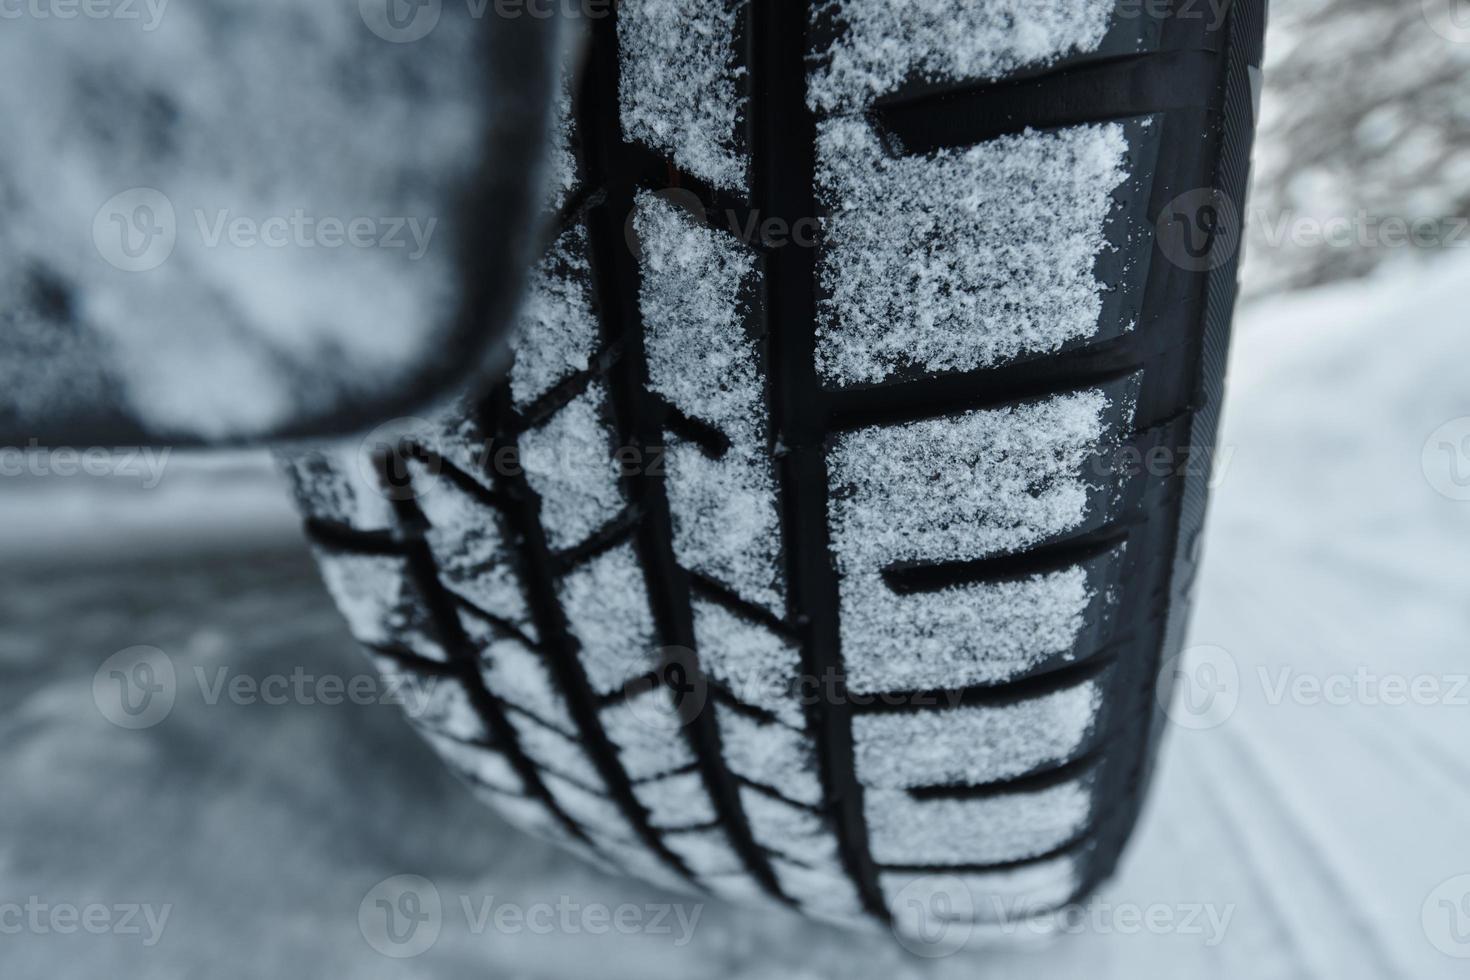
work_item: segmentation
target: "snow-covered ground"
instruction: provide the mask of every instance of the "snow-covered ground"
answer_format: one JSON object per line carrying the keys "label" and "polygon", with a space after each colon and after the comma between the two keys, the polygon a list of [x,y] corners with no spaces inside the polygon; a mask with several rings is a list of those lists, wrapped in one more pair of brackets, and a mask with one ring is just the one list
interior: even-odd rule
{"label": "snow-covered ground", "polygon": [[[772,913],[699,901],[610,878],[506,828],[474,802],[412,735],[394,705],[268,704],[214,693],[220,679],[319,678],[370,674],[318,584],[280,490],[251,458],[203,468],[176,459],[154,491],[114,480],[112,494],[65,477],[12,483],[0,505],[0,788],[0,973],[6,976],[707,977],[1433,977],[1464,976],[1470,944],[1470,683],[1470,562],[1464,558],[1470,486],[1470,394],[1470,332],[1461,312],[1470,254],[1245,309],[1238,323],[1229,398],[1190,651],[1152,802],[1117,879],[1045,941],[1018,923],[1012,936],[932,961],[909,956],[888,936],[858,937]],[[358,909],[377,882],[399,873],[427,877],[443,901],[442,929],[433,947],[408,961],[381,956],[359,930]],[[162,723],[134,732],[112,725],[97,708],[93,674],[110,654],[142,643],[163,650],[176,673],[178,697]],[[594,934],[576,923],[599,905],[678,903],[665,934]],[[493,924],[500,905],[552,908],[550,935]],[[98,935],[51,912],[93,902]],[[163,525],[177,527],[163,556],[149,543]]]}

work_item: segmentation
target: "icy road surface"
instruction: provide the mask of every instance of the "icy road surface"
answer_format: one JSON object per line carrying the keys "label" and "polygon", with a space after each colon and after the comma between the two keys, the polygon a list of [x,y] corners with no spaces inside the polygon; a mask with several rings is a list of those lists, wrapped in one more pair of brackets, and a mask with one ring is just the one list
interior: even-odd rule
{"label": "icy road surface", "polygon": [[[74,480],[34,481],[0,501],[0,672],[0,903],[47,906],[35,923],[0,910],[0,972],[7,976],[576,978],[1061,977],[1463,977],[1470,942],[1470,649],[1470,500],[1470,423],[1442,425],[1470,413],[1470,332],[1461,312],[1470,263],[1462,260],[1245,310],[1238,331],[1216,492],[1180,709],[1164,750],[1156,791],[1119,876],[1047,941],[1017,923],[1011,938],[930,961],[909,956],[887,936],[857,937],[775,913],[740,910],[606,877],[543,845],[510,832],[469,798],[389,705],[270,704],[217,694],[220,680],[368,675],[324,593],[280,501],[241,472],[170,471],[156,490],[95,499]],[[141,643],[162,649],[176,672],[178,697],[161,723],[133,732],[110,724],[93,701],[93,673],[111,653]],[[381,956],[359,931],[358,908],[378,881],[403,873],[432,880],[444,905],[438,941],[412,960]],[[494,927],[494,908],[680,903],[658,935]],[[49,909],[103,904],[105,932],[63,931]],[[164,556],[145,557],[144,543],[163,522],[175,527]],[[139,905],[132,932],[122,929],[120,906]]]}

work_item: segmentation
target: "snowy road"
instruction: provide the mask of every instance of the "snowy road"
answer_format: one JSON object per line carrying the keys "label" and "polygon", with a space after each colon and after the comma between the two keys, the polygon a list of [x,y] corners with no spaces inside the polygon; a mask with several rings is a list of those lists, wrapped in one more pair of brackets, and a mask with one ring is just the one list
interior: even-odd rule
{"label": "snowy road", "polygon": [[[167,558],[137,558],[148,524],[190,512],[187,484],[139,500],[137,536],[101,549],[78,509],[64,548],[38,522],[56,494],[7,501],[0,640],[0,902],[139,904],[167,917],[153,934],[37,928],[0,936],[0,972],[7,976],[352,977],[679,977],[1463,977],[1470,950],[1470,876],[1470,800],[1470,565],[1463,546],[1470,521],[1466,428],[1440,426],[1470,412],[1470,331],[1459,320],[1470,262],[1451,260],[1424,272],[1342,287],[1246,311],[1239,326],[1215,499],[1183,687],[1196,711],[1177,710],[1147,814],[1117,879],[1049,942],[1012,941],[927,962],[905,954],[887,937],[855,937],[784,916],[706,903],[686,944],[677,925],[668,936],[481,928],[459,905],[558,903],[695,902],[604,876],[501,826],[446,774],[391,706],[208,702],[219,679],[367,675],[280,508],[266,505],[231,533],[218,495],[191,504],[214,534],[177,537]],[[381,957],[358,932],[358,905],[375,882],[404,872],[432,879],[445,903],[443,930],[433,948],[409,961]],[[141,643],[164,650],[178,675],[178,697],[166,720],[131,732],[108,723],[93,703],[93,673],[108,654]]]}

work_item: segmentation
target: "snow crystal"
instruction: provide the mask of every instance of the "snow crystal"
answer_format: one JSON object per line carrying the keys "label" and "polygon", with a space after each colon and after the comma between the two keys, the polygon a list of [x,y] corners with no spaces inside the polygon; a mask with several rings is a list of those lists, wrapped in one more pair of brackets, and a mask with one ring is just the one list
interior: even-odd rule
{"label": "snow crystal", "polygon": [[1067,760],[1081,749],[1094,726],[1101,703],[1101,685],[1096,681],[1009,704],[859,715],[852,721],[855,761],[859,781],[871,788],[902,789],[936,785],[976,785],[1021,775],[1046,764]]}
{"label": "snow crystal", "polygon": [[524,795],[525,787],[523,781],[503,753],[477,745],[470,745],[458,740],[431,732],[425,731],[423,735],[452,768],[472,785],[483,785],[502,792],[517,795]]}
{"label": "snow crystal", "polygon": [[696,772],[688,772],[635,784],[632,789],[635,797],[648,810],[650,826],[663,829],[715,822],[718,817],[700,774]]}
{"label": "snow crystal", "polygon": [[518,742],[524,755],[539,767],[561,775],[585,786],[602,787],[603,783],[595,765],[578,740],[521,712],[507,711],[506,718],[516,733]]}
{"label": "snow crystal", "polygon": [[545,423],[520,435],[520,463],[533,490],[541,497],[543,525],[552,549],[565,549],[577,545],[621,513],[624,503],[614,456],[614,433],[601,416],[608,402],[602,384],[596,382]]}
{"label": "snow crystal", "polygon": [[696,598],[693,603],[695,637],[701,663],[708,677],[722,685],[741,701],[771,712],[788,725],[800,729],[805,723],[803,709],[794,686],[801,674],[801,656],[799,648],[765,627],[735,614],[715,603]]}
{"label": "snow crystal", "polygon": [[969,898],[968,907],[973,921],[1011,921],[1032,911],[1059,907],[1069,900],[1081,883],[1076,855],[1068,853],[1011,868],[980,873],[946,874],[941,875],[890,871],[879,874],[879,883],[886,904],[897,913],[899,902],[912,903],[922,910],[938,910],[945,899],[954,899],[957,888]]}
{"label": "snow crystal", "polygon": [[600,720],[609,739],[618,748],[620,760],[629,777],[636,780],[662,775],[695,763],[695,758],[687,743],[682,723],[668,688],[657,687],[605,708],[600,713]]}
{"label": "snow crystal", "polygon": [[681,565],[715,580],[742,598],[780,617],[784,611],[782,580],[782,536],[771,462],[760,453],[732,450],[716,461],[692,443],[670,438],[665,455],[666,485],[674,531],[674,551]]}
{"label": "snow crystal", "polygon": [[620,98],[621,125],[627,139],[642,141],[669,154],[678,166],[722,188],[745,190],[747,162],[736,134],[746,106],[742,88],[744,69],[737,66],[734,38],[743,0],[714,0],[690,5],[673,0],[623,0],[618,6],[621,75]]}
{"label": "snow crystal", "polygon": [[818,780],[815,747],[811,737],[781,725],[763,723],[727,709],[717,708],[717,716],[726,762],[732,772],[750,781],[770,788],[791,800],[812,805],[820,805],[824,796]]}
{"label": "snow crystal", "polygon": [[408,587],[406,562],[400,557],[342,553],[316,547],[315,551],[324,582],[353,635],[359,642],[371,646],[408,645],[420,656],[443,662],[448,657],[430,632],[431,625],[419,599]]}
{"label": "snow crystal", "polygon": [[515,639],[495,638],[480,653],[481,674],[487,688],[500,699],[536,716],[551,726],[567,732],[578,730],[564,699],[553,679],[542,655]]}
{"label": "snow crystal", "polygon": [[823,64],[809,72],[808,101],[813,110],[858,109],[912,81],[943,82],[993,79],[1021,67],[1045,65],[1068,53],[1093,51],[1102,43],[1116,0],[979,0],[958,4],[948,0],[831,0],[818,12],[834,19],[845,28],[824,54]]}
{"label": "snow crystal", "polygon": [[550,211],[560,211],[578,184],[577,165],[573,147],[576,131],[571,88],[576,73],[572,64],[564,63],[556,85],[552,106],[551,138],[549,142],[548,176]]}
{"label": "snow crystal", "polygon": [[745,872],[745,863],[732,847],[724,830],[719,829],[669,833],[662,836],[667,847],[684,861],[691,873],[697,876],[711,876]]}
{"label": "snow crystal", "polygon": [[596,694],[608,695],[657,667],[655,628],[642,569],[631,546],[624,544],[598,555],[564,577],[558,590],[570,630],[581,646],[580,661]]}
{"label": "snow crystal", "polygon": [[1091,791],[1084,778],[1039,790],[973,798],[915,798],[904,790],[867,789],[864,799],[872,858],[882,865],[925,865],[999,863],[1036,856],[1068,842],[1083,830],[1091,813]]}
{"label": "snow crystal", "polygon": [[742,292],[756,272],[755,254],[732,237],[697,225],[684,210],[646,191],[637,197],[635,225],[642,251],[640,298],[651,387],[687,415],[698,417],[723,431],[734,442],[752,451],[763,445],[765,428],[763,392],[757,345],[745,330]]}
{"label": "snow crystal", "polygon": [[902,370],[961,371],[995,365],[1022,355],[1055,351],[1067,342],[1097,333],[1103,285],[1093,276],[1096,257],[1105,246],[1104,224],[1112,205],[1111,193],[1124,179],[1125,135],[1120,123],[1084,125],[1047,133],[1030,131],[924,157],[889,156],[866,119],[840,118],[821,124],[818,137],[819,181],[824,205],[830,209],[820,274],[828,295],[821,304],[817,346],[818,366],[824,378],[842,385],[878,382]]}
{"label": "snow crystal", "polygon": [[626,819],[618,805],[604,795],[592,792],[552,772],[544,772],[539,775],[542,783],[561,811],[575,823],[582,826],[597,826],[601,832],[632,841],[637,834]]}
{"label": "snow crystal", "polygon": [[587,236],[580,222],[562,232],[532,272],[510,344],[514,357],[510,373],[510,388],[515,405],[522,409],[575,373],[587,370],[598,344],[599,326],[592,304]]}

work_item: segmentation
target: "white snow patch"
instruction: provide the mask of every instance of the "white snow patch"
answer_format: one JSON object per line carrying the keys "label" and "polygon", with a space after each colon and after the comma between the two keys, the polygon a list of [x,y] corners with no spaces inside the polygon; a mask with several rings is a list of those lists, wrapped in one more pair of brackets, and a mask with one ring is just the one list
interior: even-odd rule
{"label": "white snow patch", "polygon": [[424,627],[424,614],[417,597],[408,590],[406,564],[400,557],[352,554],[315,548],[322,578],[354,637],[365,645],[409,645],[418,655],[442,662],[447,660],[446,654]]}
{"label": "white snow patch", "polygon": [[635,784],[632,789],[635,797],[648,810],[650,826],[661,829],[714,822],[718,817],[699,772],[688,772]]}
{"label": "white snow patch", "polygon": [[620,690],[625,684],[657,667],[655,629],[642,570],[631,546],[623,544],[589,560],[562,580],[559,592],[570,630],[581,646],[580,660],[594,691],[603,696]]}
{"label": "white snow patch", "polygon": [[416,480],[416,485],[428,488],[416,499],[430,526],[425,537],[438,567],[440,583],[477,607],[511,624],[533,639],[538,638],[526,595],[509,542],[509,536],[502,515],[462,492],[446,479],[427,484]]}
{"label": "white snow patch", "polygon": [[515,639],[500,637],[489,642],[480,652],[480,672],[487,688],[501,700],[536,716],[550,725],[566,732],[578,730],[561,692],[556,685],[542,655]]}
{"label": "white snow patch", "polygon": [[1022,355],[1051,352],[1098,331],[1103,285],[1094,276],[1095,257],[1105,248],[1104,225],[1112,205],[1111,191],[1124,181],[1125,134],[1121,123],[1084,125],[1047,133],[1029,131],[923,157],[893,157],[886,152],[869,124],[861,118],[840,118],[821,124],[818,137],[819,181],[823,203],[830,209],[819,275],[829,295],[820,304],[817,347],[818,367],[824,378],[841,385],[878,382],[902,370],[962,371],[999,364]]}
{"label": "white snow patch", "polygon": [[636,780],[659,776],[692,764],[696,761],[686,739],[682,723],[669,690],[660,686],[605,708],[598,714],[609,740],[619,749],[619,757],[629,777]]}
{"label": "white snow patch", "polygon": [[1081,685],[1010,704],[857,715],[852,726],[857,777],[865,786],[886,789],[903,789],[934,785],[977,785],[1023,774],[1045,764],[1063,761],[1078,752],[1094,727],[1101,704],[1101,684],[1093,679]]}
{"label": "white snow patch", "polygon": [[756,342],[746,333],[742,293],[756,272],[755,254],[731,236],[697,225],[684,210],[647,191],[638,195],[634,225],[642,248],[640,306],[645,326],[650,386],[687,415],[695,416],[724,431],[731,440],[751,452],[763,446],[765,427],[763,392]]}
{"label": "white snow patch", "polygon": [[562,775],[585,786],[602,788],[603,781],[595,765],[579,741],[523,713],[508,710],[506,718],[515,731],[523,754],[540,768]]}
{"label": "white snow patch", "polygon": [[277,456],[280,467],[291,483],[297,502],[303,512],[319,519],[335,521],[361,530],[380,530],[391,528],[396,523],[390,502],[378,482],[369,479],[360,445],[345,443],[331,443],[308,448],[297,453],[280,452]]}
{"label": "white snow patch", "polygon": [[[414,677],[414,682],[418,689],[415,693],[415,710],[410,717],[415,726],[429,733],[437,733],[468,742],[481,742],[490,740],[490,734],[471,703],[467,692],[461,683],[449,677],[425,678]],[[405,671],[386,658],[374,658],[388,676],[403,676]],[[422,696],[422,703],[416,700]]]}
{"label": "white snow patch", "polygon": [[1069,53],[1095,51],[1105,36],[1116,0],[970,0],[961,4],[948,0],[830,0],[815,9],[824,16],[835,18],[844,28],[824,54],[823,63],[808,73],[808,104],[817,111],[855,110],[912,82],[945,82],[992,79],[1021,67],[1045,65]]}
{"label": "white snow patch", "polygon": [[700,877],[744,873],[745,863],[732,847],[724,830],[719,829],[666,833],[662,839],[668,848],[682,859],[692,874]]}
{"label": "white snow patch", "polygon": [[770,461],[760,452],[746,452],[732,447],[720,460],[712,459],[693,443],[670,438],[665,453],[666,486],[674,529],[674,551],[681,565],[716,580],[742,598],[779,616],[783,615],[782,540],[775,482]]}
{"label": "white snow patch", "polygon": [[783,892],[798,903],[804,912],[823,918],[834,918],[846,923],[863,915],[861,901],[848,876],[837,869],[811,868],[775,857],[771,862],[772,869]]}
{"label": "white snow patch", "polygon": [[746,186],[747,161],[736,132],[746,104],[741,88],[745,71],[736,64],[734,34],[744,0],[714,0],[690,5],[675,0],[623,0],[617,7],[621,70],[620,113],[624,135],[670,154],[678,166],[721,187],[742,192]]}
{"label": "white snow patch", "polygon": [[579,826],[595,826],[603,833],[628,841],[636,840],[636,832],[627,821],[618,805],[604,795],[590,792],[581,786],[552,772],[542,772],[540,776],[542,784],[564,814]]}
{"label": "white snow patch", "polygon": [[794,728],[805,727],[805,717],[795,685],[801,675],[801,654],[799,648],[765,627],[736,614],[713,602],[696,598],[693,602],[695,638],[701,664],[707,676],[723,685],[741,701],[769,711]]}
{"label": "white snow patch", "polygon": [[533,490],[542,498],[541,518],[551,548],[560,549],[574,547],[619,514],[624,504],[614,457],[615,434],[602,418],[607,403],[605,390],[600,383],[594,383],[547,422],[519,436],[520,463]]}
{"label": "white snow patch", "polygon": [[849,689],[861,694],[898,691],[947,689],[982,683],[999,683],[1016,677],[1054,655],[1071,656],[1093,596],[1082,566],[1017,581],[952,586],[939,591],[903,594],[893,592],[875,571],[853,572],[841,584],[842,633]]}
{"label": "white snow patch", "polygon": [[564,64],[557,81],[552,107],[551,137],[548,155],[548,175],[549,211],[560,211],[578,185],[577,165],[573,147],[576,129],[571,88],[576,76],[575,66],[568,62]]}
{"label": "white snow patch", "polygon": [[509,824],[535,837],[561,845],[566,841],[566,833],[558,820],[539,800],[502,793],[483,786],[471,786],[471,791],[479,798],[487,803]]}
{"label": "white snow patch", "polygon": [[818,777],[814,742],[809,736],[778,724],[765,724],[724,708],[716,708],[724,751],[725,760],[731,771],[744,778],[772,789],[789,799],[810,805],[821,805],[823,794]]}
{"label": "white snow patch", "polygon": [[591,357],[598,345],[599,325],[592,306],[587,235],[580,222],[561,233],[530,275],[527,290],[510,344],[514,357],[509,375],[513,402],[522,409],[571,375],[588,369]]}
{"label": "white snow patch", "polygon": [[1062,845],[1082,831],[1092,811],[1092,794],[1085,776],[1040,790],[966,799],[956,798],[917,799],[904,790],[868,789],[864,795],[864,808],[868,822],[870,851],[876,863],[892,865],[926,865],[998,863],[1034,857]]}
{"label": "white snow patch", "polygon": [[[990,872],[940,875],[892,871],[880,873],[879,882],[885,902],[897,914],[896,923],[904,920],[900,903],[936,913],[961,895],[968,898],[956,912],[960,921],[1016,923],[1030,912],[1057,908],[1068,902],[1081,882],[1075,854],[1067,853],[1033,863]],[[969,911],[968,917],[957,914]]]}
{"label": "white snow patch", "polygon": [[748,787],[740,787],[740,800],[754,839],[760,844],[774,851],[798,857],[808,865],[839,867],[837,841],[831,827],[818,815]]}

